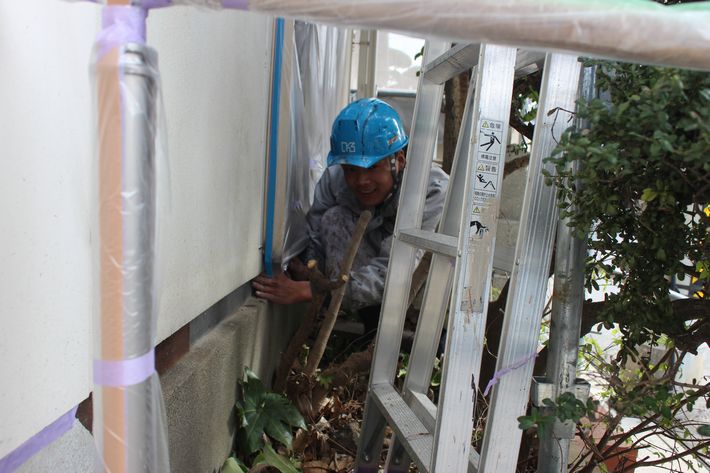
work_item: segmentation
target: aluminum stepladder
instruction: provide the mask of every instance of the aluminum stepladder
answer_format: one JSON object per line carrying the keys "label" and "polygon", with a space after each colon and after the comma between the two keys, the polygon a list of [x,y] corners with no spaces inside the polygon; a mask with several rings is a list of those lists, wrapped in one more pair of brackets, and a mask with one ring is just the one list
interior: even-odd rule
{"label": "aluminum stepladder", "polygon": [[[573,110],[580,66],[573,56],[547,55],[534,142],[513,272],[497,372],[511,371],[494,387],[488,422],[480,455],[469,447],[473,425],[473,397],[480,368],[495,241],[496,224],[503,173],[513,79],[516,69],[523,75],[539,55],[531,55],[512,48],[490,45],[462,45],[449,49],[447,43],[430,41],[425,46],[424,65],[418,90],[409,149],[384,296],[357,459],[357,472],[377,472],[385,425],[389,425],[395,433],[386,464],[386,471],[407,472],[411,459],[422,472],[514,472],[521,435],[516,418],[525,414],[556,222],[555,190],[544,186],[541,173],[542,157],[548,156],[566,123],[549,110]],[[437,232],[422,231],[420,227],[431,160],[434,151],[443,84],[449,78],[475,64],[442,220]],[[434,252],[404,386],[402,394],[393,387],[412,272],[418,248]],[[437,345],[449,305],[448,335],[438,407],[426,397]]]}

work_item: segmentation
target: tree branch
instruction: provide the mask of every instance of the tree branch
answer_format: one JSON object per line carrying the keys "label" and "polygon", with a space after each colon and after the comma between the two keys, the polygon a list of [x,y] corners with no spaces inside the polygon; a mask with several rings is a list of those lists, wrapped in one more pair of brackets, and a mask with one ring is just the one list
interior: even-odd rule
{"label": "tree branch", "polygon": [[305,375],[313,377],[325,351],[327,343],[335,323],[346,289],[346,283],[356,255],[368,224],[372,217],[372,213],[366,210],[361,213],[357,223],[340,269],[342,285],[335,290],[332,295],[331,301],[316,340],[309,355],[307,364],[304,370]]}
{"label": "tree branch", "polygon": [[332,282],[325,277],[319,270],[315,260],[309,260],[307,267],[312,296],[311,302],[299,328],[291,340],[286,350],[282,353],[279,366],[276,373],[274,384],[274,392],[283,392],[286,386],[286,382],[291,369],[302,347],[313,329],[317,317],[320,312],[327,295],[334,287]]}
{"label": "tree branch", "polygon": [[636,462],[629,466],[623,469],[621,473],[628,471],[630,471],[635,468],[647,466],[653,466],[674,461],[695,453],[705,448],[710,447],[710,439],[699,444],[694,447],[679,453],[670,456],[666,458],[662,458],[657,460]]}
{"label": "tree branch", "polygon": [[[696,355],[698,346],[710,339],[710,300],[691,298],[672,301],[673,319],[678,322],[686,322],[695,320],[694,324],[681,332],[670,331],[667,335],[679,349],[684,350]],[[606,310],[610,303],[606,301],[591,302],[586,300],[583,306],[582,334],[588,333],[594,325],[600,323],[599,316]],[[617,318],[615,322],[623,325],[631,321],[633,314]],[[672,323],[667,325],[671,327]]]}

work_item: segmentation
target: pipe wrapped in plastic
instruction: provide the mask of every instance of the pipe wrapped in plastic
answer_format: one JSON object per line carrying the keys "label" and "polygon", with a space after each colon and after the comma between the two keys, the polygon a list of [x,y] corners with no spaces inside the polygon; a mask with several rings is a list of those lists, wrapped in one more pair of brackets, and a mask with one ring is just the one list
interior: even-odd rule
{"label": "pipe wrapped in plastic", "polygon": [[104,472],[116,473],[135,472],[169,472],[169,467],[165,419],[159,380],[155,370],[154,350],[156,319],[154,292],[154,266],[156,186],[155,159],[156,117],[159,78],[156,52],[145,45],[145,28],[146,10],[129,6],[108,6],[102,12],[103,27],[96,41],[92,65],[98,133],[98,198],[99,207],[98,304],[94,329],[94,433]]}

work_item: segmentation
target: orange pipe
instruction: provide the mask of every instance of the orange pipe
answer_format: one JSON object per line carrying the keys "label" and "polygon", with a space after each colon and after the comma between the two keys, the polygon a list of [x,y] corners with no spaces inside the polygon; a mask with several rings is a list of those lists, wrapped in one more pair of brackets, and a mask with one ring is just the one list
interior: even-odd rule
{"label": "orange pipe", "polygon": [[[100,355],[103,360],[124,360],[123,293],[123,274],[122,161],[123,151],[121,98],[119,68],[120,49],[115,48],[100,59],[96,65],[99,142],[99,201],[100,275],[100,322],[101,340]],[[125,388],[109,387],[101,387],[103,400],[103,443],[104,471],[108,473],[125,473],[127,454],[125,443],[126,430],[125,407],[126,403]],[[126,1],[114,3],[130,3]]]}

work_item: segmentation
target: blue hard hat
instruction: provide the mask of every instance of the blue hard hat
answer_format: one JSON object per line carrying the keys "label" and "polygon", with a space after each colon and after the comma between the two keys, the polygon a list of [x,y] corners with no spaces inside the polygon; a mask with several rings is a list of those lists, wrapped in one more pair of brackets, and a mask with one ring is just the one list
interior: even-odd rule
{"label": "blue hard hat", "polygon": [[361,99],[350,104],[341,111],[334,121],[331,136],[331,150],[328,155],[328,166],[339,164],[347,164],[365,168],[369,168],[382,159],[395,153],[406,146],[408,141],[400,118],[396,111],[388,104],[378,99]]}

